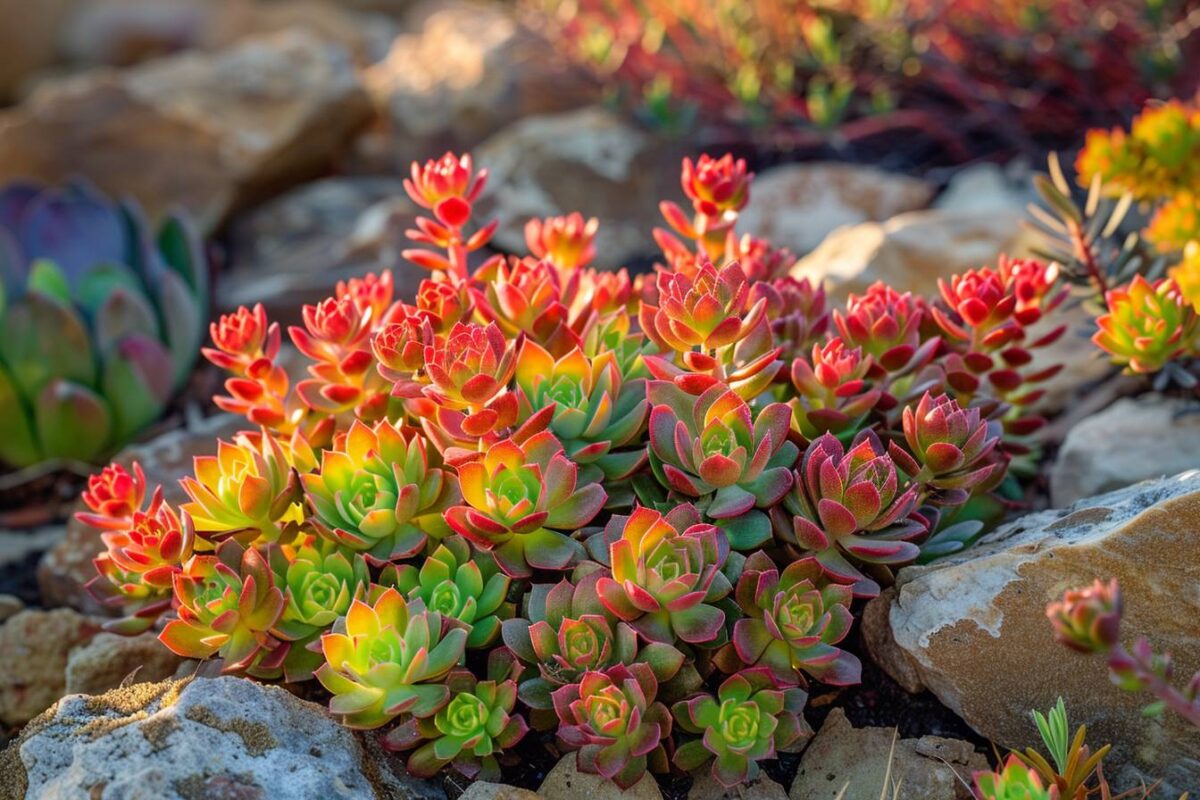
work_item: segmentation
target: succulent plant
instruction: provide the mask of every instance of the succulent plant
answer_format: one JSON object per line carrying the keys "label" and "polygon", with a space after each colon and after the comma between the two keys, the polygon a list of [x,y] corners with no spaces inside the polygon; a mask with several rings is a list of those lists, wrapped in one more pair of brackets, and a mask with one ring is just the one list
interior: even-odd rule
{"label": "succulent plant", "polygon": [[88,477],[87,486],[80,497],[89,510],[76,513],[76,518],[87,525],[102,530],[121,530],[129,526],[136,512],[142,510],[147,490],[145,476],[140,464],[134,460],[132,464],[132,474],[121,464],[114,463],[105,467],[101,472]]}
{"label": "succulent plant", "polygon": [[177,618],[168,621],[158,638],[173,652],[187,658],[205,659],[216,655],[225,661],[224,672],[245,672],[271,677],[278,673],[288,649],[272,632],[287,605],[282,590],[275,583],[268,561],[256,548],[245,548],[232,538],[218,546],[214,554],[197,554],[188,560],[181,571],[173,576]]}
{"label": "succulent plant", "polygon": [[790,364],[795,358],[807,355],[828,330],[830,317],[826,309],[826,293],[819,283],[812,283],[806,278],[783,276],[770,281],[761,281],[752,285],[751,296],[754,301],[763,296],[767,299],[766,313],[774,344],[780,348],[782,360]]}
{"label": "succulent plant", "polygon": [[359,599],[353,601],[345,617],[340,618],[331,632],[320,637],[325,661],[316,672],[317,679],[333,695],[329,709],[351,728],[379,728],[402,713],[425,719],[435,714],[450,700],[450,691],[443,678],[459,663],[465,651],[468,629],[426,608],[418,601],[409,604],[397,590],[389,588],[379,593],[371,605]]}
{"label": "succulent plant", "polygon": [[917,487],[901,479],[895,464],[871,431],[864,431],[847,451],[833,434],[825,434],[810,444],[795,475],[795,482],[783,505],[771,510],[775,533],[785,542],[813,556],[834,581],[852,584],[856,597],[874,597],[880,592],[879,583],[860,569],[860,564],[878,572],[914,561],[920,552],[916,542],[928,532],[924,521],[912,515],[917,501]]}
{"label": "succulent plant", "polygon": [[1167,363],[1196,348],[1197,314],[1173,279],[1161,279],[1152,283],[1137,274],[1127,287],[1110,290],[1106,296],[1107,312],[1096,320],[1099,330],[1093,337],[1093,341],[1110,355],[1113,361],[1132,373],[1152,373],[1163,369]]}
{"label": "succulent plant", "polygon": [[1001,472],[1003,464],[988,460],[999,443],[1002,432],[1000,424],[982,418],[978,408],[962,408],[956,400],[944,394],[936,397],[926,392],[915,406],[906,406],[901,416],[906,450],[893,442],[889,448],[889,453],[898,466],[916,483],[938,491],[941,502],[952,505],[961,505],[975,488],[988,483],[989,479]]}
{"label": "succulent plant", "polygon": [[521,414],[527,420],[539,415],[551,415],[547,426],[559,439],[567,456],[580,465],[595,464],[606,480],[615,481],[628,477],[646,462],[646,448],[638,441],[643,431],[649,408],[644,379],[625,381],[613,352],[603,352],[590,359],[577,348],[556,360],[536,342],[526,339],[517,361],[516,382],[521,391]]}
{"label": "succulent plant", "polygon": [[450,532],[441,515],[461,498],[455,476],[437,464],[437,455],[419,433],[405,434],[384,420],[370,427],[357,420],[333,448],[322,452],[320,469],[302,476],[305,493],[314,511],[313,522],[322,535],[354,551],[362,552],[375,563],[410,557],[424,549],[430,537],[441,539]]}
{"label": "succulent plant", "polygon": [[795,560],[781,571],[760,552],[748,558],[736,588],[736,599],[744,616],[734,623],[732,642],[720,653],[719,661],[727,672],[736,671],[738,663],[768,668],[780,685],[791,686],[803,682],[802,672],[824,682],[836,685],[859,683],[861,664],[855,656],[837,647],[850,631],[853,621],[850,609],[854,594],[849,586],[831,582],[824,576],[822,566],[812,557]]}
{"label": "succulent plant", "polygon": [[733,588],[722,570],[730,554],[728,541],[723,531],[712,525],[702,523],[694,507],[682,505],[666,516],[649,508],[637,507],[629,518],[614,516],[604,538],[610,542],[608,559],[613,577],[601,576],[596,584],[600,599],[608,611],[629,624],[647,641],[671,643],[677,639],[694,644],[720,644],[726,613],[713,604],[726,596]]}
{"label": "succulent plant", "polygon": [[1118,644],[1122,611],[1122,597],[1116,579],[1105,583],[1097,579],[1090,587],[1066,591],[1061,600],[1050,604],[1046,612],[1054,629],[1055,637],[1066,646],[1083,653],[1108,652]]}
{"label": "succulent plant", "polygon": [[509,341],[493,322],[483,327],[472,323],[457,323],[448,334],[424,349],[424,367],[430,383],[423,391],[437,406],[435,419],[423,421],[427,435],[445,448],[457,442],[473,443],[488,435],[502,431],[514,423],[518,412],[517,397],[506,388],[514,373],[521,338]]}
{"label": "succulent plant", "polygon": [[578,336],[569,326],[569,307],[573,302],[580,278],[579,272],[564,274],[549,261],[513,258],[507,261],[496,260],[477,271],[476,276],[484,287],[474,291],[477,314],[488,322],[497,325],[506,336],[514,337],[522,333],[551,350],[557,356],[563,355],[579,343]]}
{"label": "succulent plant", "polygon": [[49,459],[95,461],[117,449],[159,417],[188,374],[202,339],[207,299],[207,263],[188,221],[168,216],[157,230],[151,230],[135,204],[111,202],[91,186],[78,182],[56,190],[29,183],[11,183],[0,194],[0,461],[21,468]]}
{"label": "succulent plant", "polygon": [[694,279],[679,273],[660,272],[657,278],[658,306],[643,302],[639,316],[642,329],[663,353],[688,354],[697,349],[701,355],[735,344],[746,336],[765,312],[766,300],[762,298],[752,306],[748,303],[750,286],[742,269],[735,263],[718,269],[706,261],[700,267]]}
{"label": "succulent plant", "polygon": [[490,646],[499,636],[502,621],[513,614],[512,606],[506,602],[511,579],[497,571],[494,560],[487,558],[473,558],[470,546],[464,538],[452,536],[442,539],[419,567],[409,564],[398,565],[393,583],[410,601],[420,600],[426,608],[463,623],[470,631],[465,645],[470,649]]}
{"label": "succulent plant", "polygon": [[530,219],[525,228],[526,243],[533,256],[548,261],[561,271],[568,272],[585,267],[594,259],[596,252],[594,241],[599,225],[599,220],[595,218],[584,219],[580,213],[576,212],[568,215],[543,219]]}
{"label": "succulent plant", "polygon": [[[672,383],[652,380],[647,391],[653,408],[649,419],[650,464],[660,484],[684,497],[698,499],[707,517],[718,520],[740,517],[755,508],[768,508],[779,502],[792,485],[791,469],[798,456],[798,447],[788,439],[790,411],[784,403],[771,403],[754,412],[741,397],[724,385],[714,384],[697,397],[688,394]],[[736,541],[738,550],[756,546],[762,541]]]}
{"label": "succulent plant", "polygon": [[458,471],[464,503],[445,511],[445,518],[450,527],[477,547],[490,552],[502,570],[512,578],[530,577],[533,569],[563,570],[571,566],[582,553],[582,547],[562,531],[575,531],[592,520],[604,504],[607,494],[597,482],[578,485],[578,467],[563,454],[562,446],[549,431],[541,431],[521,443],[508,439],[493,446],[478,460],[460,465]]}
{"label": "succulent plant", "polygon": [[666,707],[656,700],[658,685],[650,666],[643,664],[613,666],[606,670],[585,672],[579,683],[565,686],[553,692],[553,703],[561,722],[557,738],[566,749],[578,751],[578,766],[581,771],[601,775],[626,790],[643,778],[648,766],[666,768],[666,756],[662,743],[668,740],[671,732],[671,716]]}
{"label": "succulent plant", "polygon": [[791,424],[793,429],[809,441],[823,434],[832,433],[844,439],[852,438],[861,428],[867,416],[882,398],[882,392],[867,379],[874,362],[858,348],[849,348],[841,338],[833,337],[824,344],[814,344],[810,358],[798,357],[792,361],[791,379],[796,395],[789,403],[792,409]]}
{"label": "succulent plant", "polygon": [[1056,787],[1045,788],[1038,775],[1015,756],[1010,756],[1000,771],[976,773],[974,777],[975,793],[978,800],[1059,800],[1060,795]]}
{"label": "succulent plant", "polygon": [[411,177],[403,182],[407,193],[417,205],[433,212],[435,218],[417,217],[416,229],[408,232],[409,238],[418,243],[431,245],[447,251],[445,256],[431,250],[420,248],[405,250],[402,256],[425,269],[446,272],[456,281],[467,278],[468,254],[485,246],[499,223],[493,222],[468,235],[463,228],[471,217],[474,204],[486,185],[487,169],[476,172],[470,155],[456,156],[448,151],[441,159],[427,161],[424,165],[412,164]]}
{"label": "succulent plant", "polygon": [[753,782],[761,772],[758,762],[792,750],[805,742],[813,734],[802,715],[808,694],[797,687],[779,688],[769,670],[749,669],[727,677],[719,687],[715,696],[705,693],[674,704],[672,710],[679,729],[702,738],[687,741],[678,748],[673,757],[675,765],[691,773],[712,760],[712,776],[725,788]]}

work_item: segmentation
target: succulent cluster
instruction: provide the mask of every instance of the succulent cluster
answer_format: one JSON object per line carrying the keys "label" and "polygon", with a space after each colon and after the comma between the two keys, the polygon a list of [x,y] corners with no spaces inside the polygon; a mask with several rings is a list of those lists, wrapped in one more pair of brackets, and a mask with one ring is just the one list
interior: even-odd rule
{"label": "succulent cluster", "polygon": [[640,278],[593,268],[595,223],[576,216],[535,222],[528,229],[531,256],[479,258],[493,225],[475,226],[471,208],[487,176],[451,154],[414,169],[408,192],[434,216],[418,220],[411,260],[429,270],[412,303],[396,298],[388,273],[339,284],[333,297],[303,309],[303,323],[288,334],[312,364],[294,387],[280,362],[281,333],[260,308],[243,308],[216,321],[205,357],[230,373],[220,405],[245,415],[254,427],[220,444],[181,481],[190,501],[172,509],[138,472],[112,466],[90,481],[83,520],[99,529],[107,547],[91,589],[123,617],[111,626],[128,632],[157,628],[172,651],[265,679],[316,680],[331,694],[330,709],[350,726],[386,730],[383,742],[407,755],[412,774],[494,775],[527,730],[554,731],[560,748],[578,752],[579,766],[628,787],[649,771],[708,768],[727,787],[754,778],[762,762],[801,744],[810,733],[802,714],[810,681],[846,686],[860,680],[860,662],[845,649],[855,599],[876,595],[897,567],[962,549],[984,526],[966,506],[1004,481],[1011,453],[1033,429],[1027,410],[1048,370],[1036,364],[1026,330],[1057,305],[1056,272],[1040,263],[1007,261],[951,279],[938,298],[919,298],[877,285],[828,317],[821,289],[785,276],[789,257],[735,231],[753,176],[732,157],[685,162],[683,188],[695,214],[663,204],[672,233],[661,233],[665,263]]}
{"label": "succulent cluster", "polygon": [[0,190],[0,462],[19,468],[50,460],[93,462],[107,457],[156,420],[187,377],[202,339],[207,300],[207,262],[186,220],[172,215],[153,230],[135,204],[111,201],[89,184],[76,182],[57,189],[29,183],[12,183]]}

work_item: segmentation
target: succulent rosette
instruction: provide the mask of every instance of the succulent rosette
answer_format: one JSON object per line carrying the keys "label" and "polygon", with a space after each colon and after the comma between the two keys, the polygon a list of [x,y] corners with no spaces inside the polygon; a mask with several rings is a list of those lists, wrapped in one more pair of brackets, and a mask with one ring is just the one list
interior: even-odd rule
{"label": "succulent rosette", "polygon": [[348,293],[344,286],[337,296],[328,298],[316,305],[305,305],[302,310],[304,327],[295,326],[289,327],[289,334],[297,349],[314,362],[308,369],[310,376],[296,384],[295,391],[310,408],[325,414],[336,414],[353,411],[357,418],[372,421],[383,417],[387,411],[388,394],[383,378],[377,373],[370,345],[370,338],[375,329],[388,320],[377,319],[375,307],[361,298]]}
{"label": "succulent rosette", "polygon": [[536,711],[552,709],[550,694],[553,689],[571,683],[577,683],[585,672],[603,670],[616,664],[647,663],[660,683],[670,680],[679,672],[685,657],[671,642],[648,642],[640,645],[636,631],[627,623],[614,620],[600,602],[595,586],[602,573],[594,572],[574,584],[566,580],[553,585],[537,584],[531,588],[526,601],[526,618],[506,620],[502,628],[504,643],[522,662],[538,669],[521,680],[520,699]]}
{"label": "succulent rosette", "polygon": [[983,418],[978,408],[962,408],[956,400],[947,395],[933,396],[927,392],[916,405],[905,407],[901,416],[906,450],[893,442],[889,448],[889,453],[898,466],[916,483],[937,490],[942,504],[961,505],[975,488],[987,485],[992,476],[1003,472],[1003,464],[989,458],[999,443],[1002,432],[1000,424]]}
{"label": "succulent rosette", "polygon": [[445,518],[450,527],[477,547],[491,553],[502,570],[512,578],[530,577],[533,569],[563,570],[571,566],[582,554],[582,546],[563,531],[573,532],[590,522],[604,505],[607,495],[598,483],[578,484],[578,466],[564,455],[562,446],[550,431],[541,431],[519,443],[509,438],[491,447],[477,460],[459,465],[458,470],[464,504],[447,509]]}
{"label": "succulent rosette", "polygon": [[121,530],[129,525],[135,513],[142,509],[147,489],[144,472],[136,460],[132,465],[132,474],[121,464],[114,463],[107,466],[100,472],[88,477],[87,486],[80,497],[89,510],[75,513],[76,519],[90,526],[102,530]]}
{"label": "succulent rosette", "polygon": [[797,394],[790,402],[792,428],[809,441],[825,433],[832,433],[844,439],[850,438],[860,430],[867,416],[881,400],[882,392],[867,379],[875,362],[859,348],[848,346],[841,338],[833,337],[823,344],[814,345],[809,358],[799,357],[792,361],[791,382]]}
{"label": "succulent rosette", "polygon": [[745,617],[735,621],[731,643],[720,653],[718,661],[726,671],[734,672],[739,664],[768,668],[780,685],[788,686],[803,683],[802,672],[832,685],[851,685],[860,681],[861,665],[855,656],[837,646],[848,634],[853,623],[850,607],[854,594],[849,586],[831,582],[824,576],[822,566],[812,557],[795,560],[781,571],[760,551],[748,559],[736,589],[736,599]]}
{"label": "succulent rosette", "polygon": [[511,338],[523,333],[560,355],[578,343],[578,337],[569,327],[569,307],[573,302],[580,279],[579,272],[562,273],[549,261],[529,258],[523,259],[512,257],[509,261],[498,260],[481,269],[475,276],[482,288],[472,289],[478,315],[489,322],[496,324],[505,335]]}
{"label": "succulent rosette", "polygon": [[975,795],[978,800],[1059,800],[1060,796],[1058,789],[1053,786],[1046,788],[1037,773],[1014,755],[1010,755],[1008,759],[998,772],[979,772],[974,775],[974,787]]}
{"label": "succulent rosette", "polygon": [[450,700],[450,691],[444,679],[463,657],[468,633],[466,628],[434,611],[427,611],[419,601],[408,603],[396,589],[389,588],[378,593],[372,604],[354,599],[345,617],[339,618],[332,631],[320,637],[325,661],[314,675],[331,694],[330,710],[351,728],[377,729],[403,713],[421,719],[435,714]]}
{"label": "succulent rosette", "polygon": [[[178,514],[163,501],[162,492],[158,488],[146,510],[134,509],[120,528],[110,525],[117,517],[104,517],[101,536],[106,549],[93,562],[98,574],[85,585],[88,592],[105,606],[120,609],[125,615],[122,619],[107,622],[104,629],[123,634],[135,634],[149,629],[172,604],[172,592],[175,577],[191,557],[195,538],[194,526],[187,514]],[[116,498],[97,504],[111,511],[125,513],[143,488],[130,486],[120,494],[126,502],[118,502]],[[105,470],[111,481],[119,485],[125,482],[115,465]],[[92,485],[89,490],[94,502],[101,487]],[[80,514],[80,520],[90,523],[91,516]],[[136,473],[141,484],[141,472],[139,468]]]}
{"label": "succulent rosette", "polygon": [[1093,337],[1095,344],[1111,355],[1113,362],[1124,366],[1130,373],[1151,373],[1160,371],[1173,360],[1196,350],[1197,316],[1195,308],[1186,300],[1177,283],[1169,278],[1151,282],[1137,274],[1128,286],[1110,291],[1106,294],[1107,313],[1096,319],[1099,330]]}
{"label": "succulent rosette", "polygon": [[599,220],[595,218],[584,219],[581,213],[576,212],[568,215],[540,219],[530,219],[525,228],[525,238],[528,249],[535,257],[548,261],[561,271],[568,272],[585,267],[594,259],[596,252],[594,242],[599,226]]}
{"label": "succulent rosette", "polygon": [[[797,446],[787,439],[791,413],[785,403],[771,403],[753,413],[747,402],[725,386],[714,384],[697,397],[688,394],[671,382],[651,381],[647,390],[652,407],[649,426],[650,464],[660,484],[684,497],[697,498],[707,517],[721,521],[741,517],[755,508],[770,508],[786,495],[792,483],[791,469],[799,455]],[[760,537],[745,540],[733,533],[737,549],[747,549],[763,543]]]}
{"label": "succulent rosette", "polygon": [[936,338],[922,342],[922,326],[927,314],[925,301],[908,293],[901,293],[881,282],[876,282],[862,295],[850,295],[844,313],[834,310],[833,319],[843,341],[849,346],[858,348],[872,359],[874,371],[881,376],[889,372],[908,371],[929,360],[938,346]]}
{"label": "succulent rosette", "polygon": [[720,685],[716,696],[704,693],[674,704],[672,709],[676,723],[684,732],[702,737],[687,741],[678,748],[673,757],[674,764],[690,773],[711,761],[712,776],[725,788],[754,781],[761,772],[758,762],[792,750],[803,744],[813,734],[802,715],[808,695],[798,687],[780,688],[767,669],[747,669],[730,676]]}
{"label": "succulent rosette", "polygon": [[478,681],[468,670],[454,670],[445,678],[452,699],[431,717],[410,719],[386,735],[382,742],[388,749],[413,750],[405,765],[409,774],[417,778],[431,778],[448,765],[470,780],[499,780],[500,774],[497,756],[516,745],[528,731],[528,723],[514,711],[517,698],[517,685],[514,679]]}
{"label": "succulent rosette", "polygon": [[735,263],[719,269],[706,261],[699,268],[694,278],[680,273],[660,272],[657,277],[658,306],[642,302],[639,318],[642,329],[663,353],[687,354],[697,349],[702,355],[735,344],[747,335],[765,314],[767,300],[763,298],[750,305],[750,285],[743,270]]}
{"label": "succulent rosette", "polygon": [[768,281],[760,281],[752,285],[751,292],[752,301],[762,297],[767,300],[766,314],[774,345],[780,348],[782,358],[789,363],[796,358],[805,356],[814,344],[824,336],[829,326],[829,315],[826,309],[826,294],[820,284],[811,282],[806,278],[799,279],[787,276]]}
{"label": "succulent rosette", "polygon": [[376,369],[383,378],[392,383],[391,396],[410,400],[422,397],[424,386],[428,385],[428,378],[423,374],[427,347],[435,346],[437,341],[434,326],[429,316],[420,314],[404,314],[377,330],[371,338],[372,351],[376,360]]}
{"label": "succulent rosette", "polygon": [[1105,653],[1113,649],[1119,642],[1120,625],[1123,608],[1122,596],[1117,582],[1114,578],[1107,583],[1097,580],[1089,587],[1065,591],[1061,600],[1050,604],[1046,611],[1057,639],[1066,646],[1083,653]]}
{"label": "succulent rosette", "polygon": [[298,470],[310,469],[313,455],[302,440],[296,440],[295,446],[284,447],[275,436],[263,431],[258,434],[240,433],[230,442],[218,441],[216,455],[196,456],[193,461],[195,476],[182,478],[181,485],[190,498],[181,508],[192,517],[199,536],[212,543],[233,537],[248,546],[256,542],[288,542],[294,537],[304,516]]}
{"label": "succulent rosette", "polygon": [[720,528],[702,522],[694,507],[683,505],[667,516],[648,508],[638,506],[629,517],[614,516],[603,538],[610,543],[607,561],[611,566],[612,577],[602,576],[597,580],[596,589],[605,608],[618,618],[628,623],[647,641],[671,643],[677,639],[693,644],[720,645],[726,613],[714,604],[728,595],[733,586],[722,570],[730,556],[729,540]]}
{"label": "succulent rosette", "polygon": [[418,432],[406,435],[384,420],[370,427],[357,420],[332,449],[322,452],[320,469],[302,476],[305,492],[313,510],[313,522],[322,535],[379,563],[418,554],[430,538],[440,539],[450,533],[441,515],[461,498],[453,475],[436,463],[436,453]]}
{"label": "succulent rosette", "polygon": [[330,541],[315,537],[295,548],[271,548],[268,556],[276,584],[284,589],[285,607],[274,628],[274,634],[292,644],[282,665],[285,681],[294,682],[310,679],[323,660],[317,642],[318,635],[329,629],[338,618],[346,614],[352,601],[366,596],[370,583],[370,572],[366,561],[360,554],[340,549]]}
{"label": "succulent rosette", "polygon": [[606,480],[615,481],[628,477],[646,462],[646,451],[639,441],[649,410],[644,379],[625,380],[613,352],[601,352],[591,359],[575,348],[557,360],[536,342],[526,339],[517,361],[516,382],[521,391],[522,418],[527,419],[539,414],[550,414],[548,427],[559,439],[567,456],[580,465],[595,464]]}
{"label": "succulent rosette", "polygon": [[517,354],[523,337],[510,341],[493,322],[485,326],[459,322],[445,335],[424,349],[425,371],[430,383],[423,391],[437,406],[435,420],[424,420],[425,433],[444,450],[456,442],[474,442],[487,435],[507,428],[515,422],[518,414],[517,397],[506,389],[514,374]]}
{"label": "succulent rosette", "polygon": [[426,608],[463,623],[470,631],[465,645],[469,648],[488,647],[498,638],[502,621],[512,615],[513,609],[506,599],[510,584],[508,576],[498,572],[493,558],[474,558],[469,543],[460,537],[451,536],[442,540],[434,551],[427,556],[419,567],[406,563],[395,568],[394,586],[410,600],[420,600]]}
{"label": "succulent rosette", "polygon": [[895,463],[871,431],[864,431],[847,451],[836,437],[827,433],[810,444],[795,475],[795,485],[783,504],[771,510],[776,535],[805,554],[810,552],[832,580],[853,585],[856,597],[874,597],[880,592],[879,583],[859,569],[865,565],[873,572],[886,574],[888,569],[913,562],[921,552],[916,542],[927,534],[926,522],[913,514],[918,498],[917,487],[900,478]]}
{"label": "succulent rosette", "polygon": [[647,767],[665,770],[667,758],[662,743],[670,738],[671,716],[665,705],[656,701],[658,683],[650,666],[643,664],[613,666],[606,670],[586,672],[578,684],[564,686],[553,693],[553,703],[560,720],[557,739],[566,749],[578,750],[577,763],[581,771],[600,775],[612,781],[622,789],[628,789],[644,777]]}
{"label": "succulent rosette", "polygon": [[245,672],[266,677],[276,676],[289,648],[276,637],[273,631],[286,606],[283,591],[276,585],[267,559],[255,548],[245,548],[232,538],[218,546],[214,554],[195,554],[173,578],[176,618],[168,621],[158,638],[173,652],[187,658],[206,659],[217,655],[225,661],[224,672]]}

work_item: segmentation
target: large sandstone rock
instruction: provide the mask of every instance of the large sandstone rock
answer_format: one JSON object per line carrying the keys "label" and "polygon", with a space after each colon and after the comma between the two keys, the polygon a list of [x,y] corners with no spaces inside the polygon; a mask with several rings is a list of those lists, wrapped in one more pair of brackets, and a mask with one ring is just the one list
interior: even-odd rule
{"label": "large sandstone rock", "polygon": [[98,696],[71,695],[31,724],[0,758],[0,799],[93,798],[97,800],[190,800],[197,798],[227,798],[234,800],[311,800],[315,798],[372,798],[384,796],[376,793],[355,735],[330,718],[322,707],[298,699],[282,689],[234,677],[137,684]]}
{"label": "large sandstone rock", "polygon": [[160,642],[153,631],[135,636],[127,636],[101,632],[84,645],[70,652],[65,669],[65,694],[100,694],[118,687],[132,677],[137,682],[158,682],[175,675],[184,659],[176,655]]}
{"label": "large sandstone rock", "polygon": [[23,104],[0,115],[0,180],[24,177],[56,182],[80,173],[110,193],[136,197],[152,216],[174,206],[190,210],[207,230],[217,225],[235,206],[308,177],[326,166],[370,114],[369,102],[345,48],[321,40],[299,29],[247,41],[217,53],[188,53],[122,71],[100,70],[45,85]]}
{"label": "large sandstone rock", "polygon": [[69,609],[31,610],[19,611],[0,626],[0,707],[0,723],[16,726],[21,725],[38,715],[63,695],[65,684],[64,672],[70,651],[91,639],[100,629],[98,623]]}
{"label": "large sandstone rock", "polygon": [[1030,234],[1022,228],[1023,215],[1020,211],[935,209],[901,214],[882,223],[868,222],[835,230],[813,252],[801,259],[792,270],[793,276],[825,281],[837,299],[849,293],[860,293],[877,280],[917,294],[931,295],[937,293],[937,280],[968,269],[995,264],[999,253],[1018,256],[1027,254]]}
{"label": "large sandstone rock", "polygon": [[1121,488],[1140,481],[1200,468],[1200,417],[1193,401],[1151,394],[1140,397],[1121,399],[1105,410],[1081,421],[1069,431],[1058,453],[1050,474],[1051,499],[1056,506],[1066,506],[1084,498]]}
{"label": "large sandstone rock", "polygon": [[[892,728],[854,728],[840,709],[834,709],[805,753],[790,791],[790,800],[877,800],[885,786],[901,785],[899,793],[885,795],[891,800],[970,800],[971,793],[967,786],[973,773],[987,768],[987,760],[968,743],[960,740],[929,736],[913,739],[899,739]],[[838,794],[847,786],[845,795]]]}
{"label": "large sandstone rock", "polygon": [[[228,438],[248,426],[243,418],[224,413],[200,421],[186,428],[170,432],[144,443],[132,445],[119,453],[115,460],[127,467],[135,460],[143,466],[149,487],[162,486],[165,499],[171,503],[185,502],[187,498],[179,484],[179,478],[191,473],[193,458],[198,455],[215,454],[217,438]],[[83,586],[96,575],[92,561],[104,548],[98,532],[72,518],[67,525],[65,536],[46,552],[37,567],[37,578],[43,602],[48,606],[68,606],[90,613],[112,613],[88,594]]]}
{"label": "large sandstone rock", "polygon": [[681,194],[678,187],[679,159],[663,143],[616,115],[597,107],[568,113],[527,118],[508,127],[475,150],[477,165],[490,169],[489,187],[478,203],[478,219],[498,218],[501,224],[494,241],[501,248],[525,253],[524,225],[530,219],[579,211],[585,216],[600,219],[597,247],[600,267],[620,266],[628,259],[658,252],[650,233],[659,220],[658,201]]}
{"label": "large sandstone rock", "polygon": [[396,38],[387,57],[367,71],[366,84],[385,123],[377,135],[367,141],[376,158],[391,159],[406,168],[409,160],[440,156],[447,149],[469,149],[507,124],[527,116],[564,111],[586,105],[596,97],[595,87],[545,40],[520,24],[504,5],[463,0],[423,4],[412,12],[407,23],[411,31]]}
{"label": "large sandstone rock", "polygon": [[1189,676],[1200,667],[1200,643],[1196,623],[1200,611],[1195,552],[1196,531],[1200,528],[1200,473],[1191,472],[1082,501],[1069,508],[1031,514],[989,534],[974,548],[930,566],[907,568],[898,575],[898,594],[890,612],[891,629],[901,655],[925,685],[978,732],[1003,747],[1020,748],[1039,744],[1030,709],[1047,709],[1063,696],[1073,724],[1087,724],[1092,744],[1113,743],[1108,776],[1127,788],[1140,775],[1167,778],[1169,797],[1200,786],[1200,732],[1170,714],[1151,720],[1139,713],[1149,698],[1121,691],[1110,682],[1104,660],[1075,654],[1055,642],[1043,610],[1066,589],[1090,583],[1095,577],[1119,579],[1126,600],[1125,639],[1145,635],[1157,651],[1172,652],[1179,676]]}
{"label": "large sandstone rock", "polygon": [[614,784],[598,775],[580,772],[577,767],[577,754],[572,752],[565,755],[547,775],[538,791],[538,795],[548,800],[579,800],[584,797],[599,800],[662,800],[662,795],[654,776],[647,774],[631,787],[623,791]]}
{"label": "large sandstone rock", "polygon": [[739,218],[738,230],[768,239],[777,247],[787,247],[798,255],[812,251],[831,232],[839,227],[871,221],[882,221],[901,213],[926,208],[935,190],[925,181],[872,167],[841,163],[798,163],[773,168],[758,175],[753,184],[750,201]]}
{"label": "large sandstone rock", "polygon": [[14,98],[25,81],[37,71],[57,62],[59,31],[80,4],[82,0],[40,0],[34,4],[23,0],[0,0],[0,18],[6,21],[0,27],[0,99],[0,103]]}

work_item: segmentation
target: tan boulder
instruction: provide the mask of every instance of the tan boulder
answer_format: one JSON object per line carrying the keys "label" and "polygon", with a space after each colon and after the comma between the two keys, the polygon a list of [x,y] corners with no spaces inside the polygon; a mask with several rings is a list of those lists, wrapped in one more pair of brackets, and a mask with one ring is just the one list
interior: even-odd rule
{"label": "tan boulder", "polygon": [[157,682],[173,676],[184,660],[161,643],[153,631],[135,636],[128,636],[109,633],[99,633],[86,644],[73,650],[68,656],[65,673],[65,693],[98,695],[129,682]]}
{"label": "tan boulder", "polygon": [[19,726],[31,720],[63,696],[65,688],[65,668],[72,649],[90,640],[99,630],[99,623],[70,609],[38,610],[28,608],[8,618],[0,628],[0,708],[0,723],[11,726]]}

